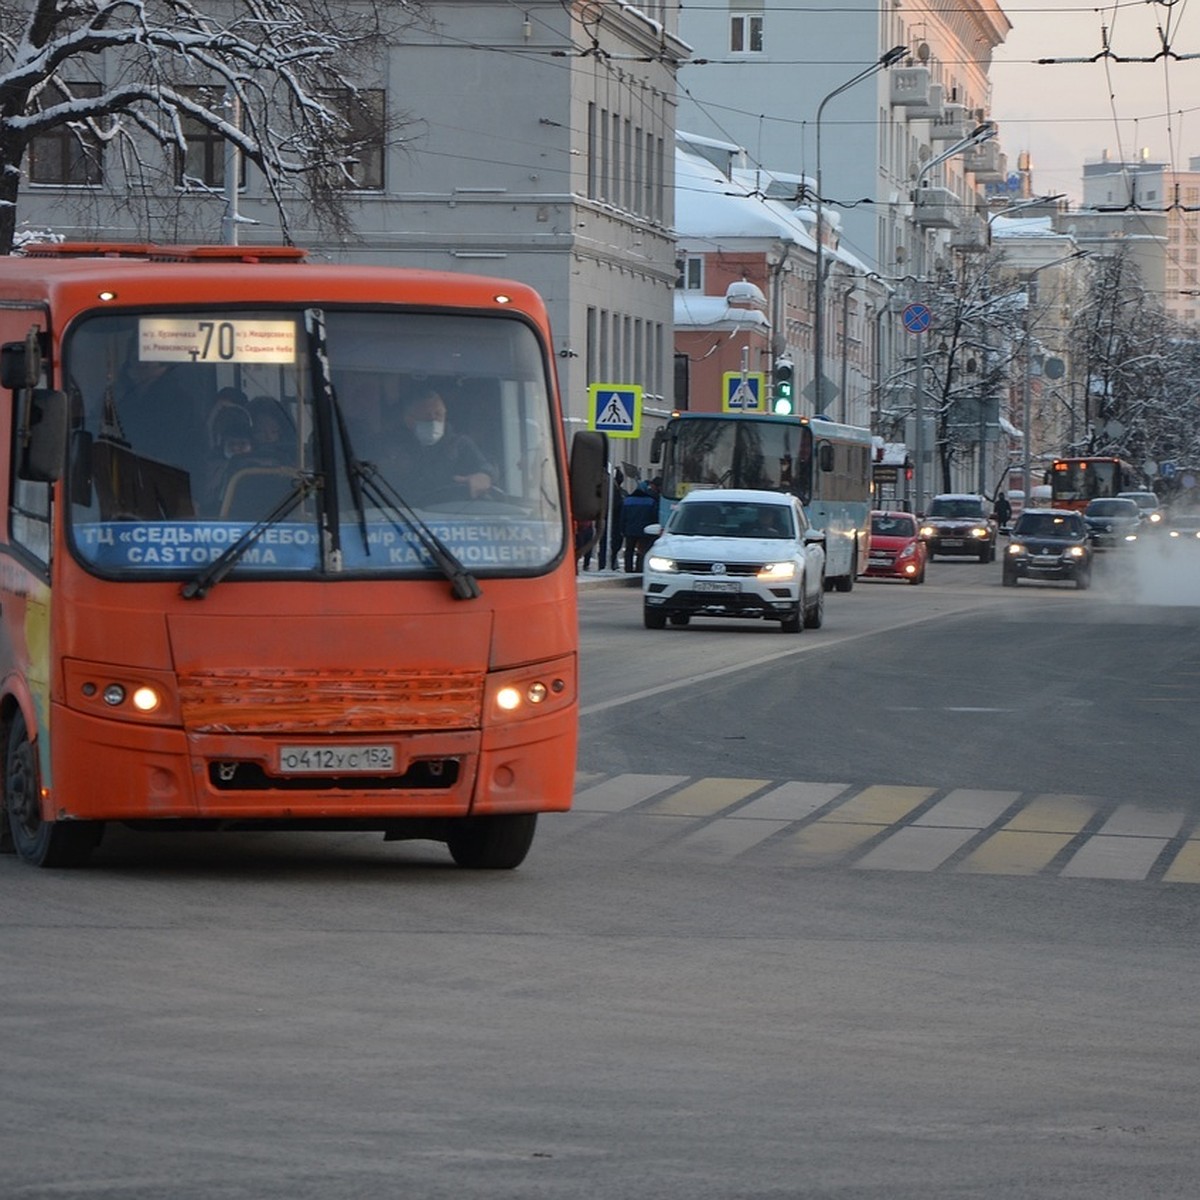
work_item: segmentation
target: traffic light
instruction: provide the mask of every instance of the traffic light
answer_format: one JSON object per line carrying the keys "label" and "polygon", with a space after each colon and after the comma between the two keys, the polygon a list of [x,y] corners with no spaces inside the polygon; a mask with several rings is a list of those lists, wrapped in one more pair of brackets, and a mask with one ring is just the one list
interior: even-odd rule
{"label": "traffic light", "polygon": [[773,379],[773,411],[778,414],[791,414],[794,410],[794,364],[789,358],[778,358],[775,363]]}

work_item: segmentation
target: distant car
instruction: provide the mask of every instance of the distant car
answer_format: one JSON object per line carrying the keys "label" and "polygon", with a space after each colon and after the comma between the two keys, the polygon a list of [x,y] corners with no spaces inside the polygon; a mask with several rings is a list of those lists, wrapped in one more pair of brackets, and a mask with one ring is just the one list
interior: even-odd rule
{"label": "distant car", "polygon": [[1071,510],[1047,509],[1028,509],[1023,511],[1012,525],[1010,542],[1004,555],[1002,578],[1004,586],[1015,586],[1020,579],[1073,581],[1078,589],[1086,589],[1091,583],[1092,555],[1089,532],[1082,514]]}
{"label": "distant car", "polygon": [[1183,540],[1200,540],[1200,510],[1194,509],[1182,510],[1173,508],[1169,514],[1167,532],[1169,538]]}
{"label": "distant car", "polygon": [[1097,498],[1089,501],[1083,514],[1094,544],[1099,549],[1112,549],[1136,540],[1142,524],[1141,511],[1134,499],[1114,497],[1110,498]]}
{"label": "distant car", "polygon": [[927,548],[920,535],[920,528],[914,515],[904,511],[880,511],[872,511],[867,569],[864,573],[865,577],[905,579],[914,584],[922,584],[925,579]]}
{"label": "distant car", "polygon": [[947,493],[933,497],[922,520],[920,535],[926,542],[928,557],[931,561],[937,554],[975,556],[982,562],[994,561],[996,551],[997,524],[990,519],[987,503],[982,496],[971,494]]}
{"label": "distant car", "polygon": [[663,531],[646,555],[643,567],[643,619],[647,629],[661,629],[668,623],[687,626],[693,617],[753,618],[779,621],[784,633],[820,627],[823,622],[825,550],[825,533],[811,527],[800,502],[788,494],[746,489],[699,489],[689,492],[676,507]]}
{"label": "distant car", "polygon": [[1166,524],[1166,514],[1157,495],[1150,491],[1127,491],[1118,493],[1118,498],[1131,499],[1139,506],[1144,528],[1153,531],[1164,528]]}

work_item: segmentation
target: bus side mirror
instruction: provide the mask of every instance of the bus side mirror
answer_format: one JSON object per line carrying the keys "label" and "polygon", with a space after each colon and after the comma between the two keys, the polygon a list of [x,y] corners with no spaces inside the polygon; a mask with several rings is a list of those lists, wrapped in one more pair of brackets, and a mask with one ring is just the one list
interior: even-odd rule
{"label": "bus side mirror", "polygon": [[571,446],[569,471],[572,515],[576,521],[594,521],[599,519],[603,513],[608,454],[607,435],[602,432],[581,430],[575,433]]}
{"label": "bus side mirror", "polygon": [[68,423],[68,400],[65,393],[59,390],[33,389],[28,391],[19,440],[22,450],[17,474],[23,479],[35,482],[55,482],[62,474]]}

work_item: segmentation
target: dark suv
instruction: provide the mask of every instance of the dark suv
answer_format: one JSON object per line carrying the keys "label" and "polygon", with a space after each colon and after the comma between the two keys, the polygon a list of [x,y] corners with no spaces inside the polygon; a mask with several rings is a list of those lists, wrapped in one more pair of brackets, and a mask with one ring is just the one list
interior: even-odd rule
{"label": "dark suv", "polygon": [[1003,562],[1003,585],[1015,586],[1019,579],[1073,580],[1078,589],[1087,589],[1091,580],[1092,552],[1087,525],[1080,513],[1070,510],[1048,509],[1028,509],[1023,511],[1012,526],[1011,537]]}
{"label": "dark suv", "polygon": [[992,521],[986,507],[986,501],[979,495],[950,493],[933,497],[921,524],[920,535],[927,545],[928,557],[931,561],[936,554],[973,556],[986,563],[994,560],[996,552],[997,525]]}

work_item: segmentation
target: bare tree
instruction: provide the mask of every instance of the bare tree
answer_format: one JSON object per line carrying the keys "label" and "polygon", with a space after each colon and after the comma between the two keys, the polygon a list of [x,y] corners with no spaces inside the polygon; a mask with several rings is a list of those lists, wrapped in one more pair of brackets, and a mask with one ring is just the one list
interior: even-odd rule
{"label": "bare tree", "polygon": [[356,170],[368,136],[388,138],[403,121],[394,116],[390,125],[372,107],[361,82],[401,31],[420,17],[413,0],[357,0],[352,4],[219,0],[202,10],[184,0],[0,0],[0,254],[12,251],[24,161],[35,140],[55,133],[68,138],[84,182],[101,147],[118,146],[127,175],[150,187],[161,181],[177,191],[196,186],[179,167],[197,130],[231,144],[260,171],[287,238],[288,210],[299,201],[320,225],[342,234],[348,229],[345,201],[356,185]]}

